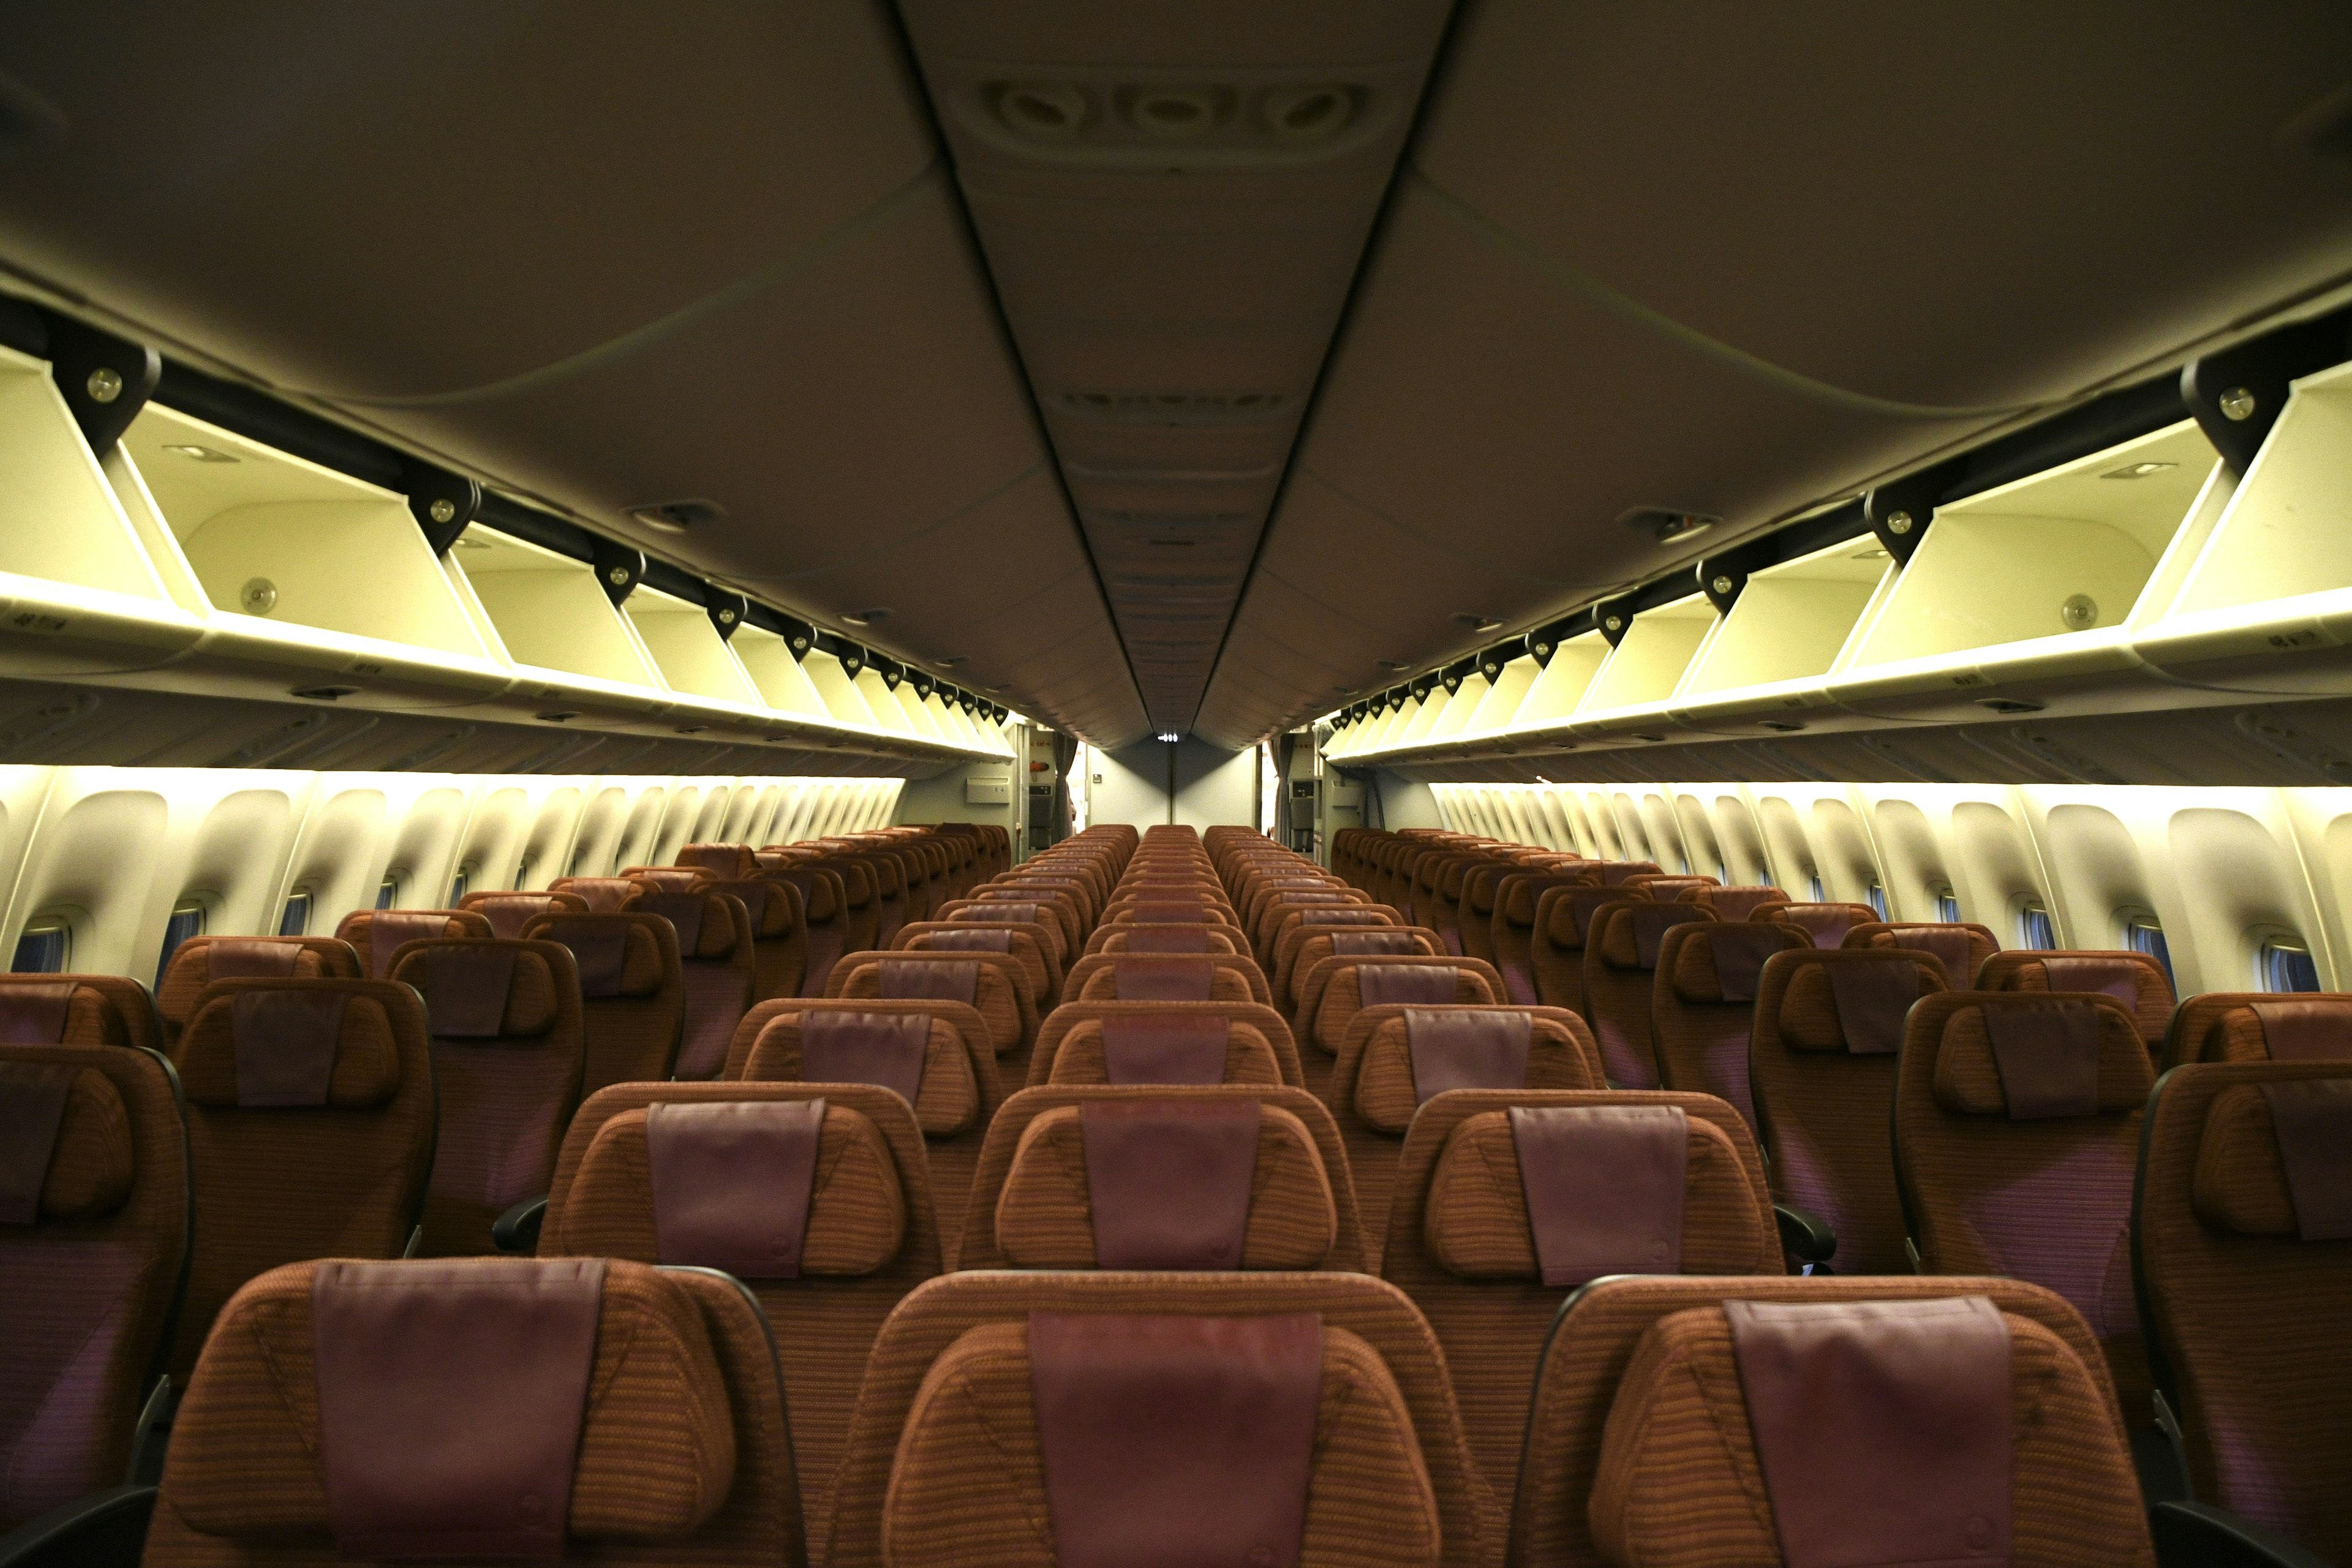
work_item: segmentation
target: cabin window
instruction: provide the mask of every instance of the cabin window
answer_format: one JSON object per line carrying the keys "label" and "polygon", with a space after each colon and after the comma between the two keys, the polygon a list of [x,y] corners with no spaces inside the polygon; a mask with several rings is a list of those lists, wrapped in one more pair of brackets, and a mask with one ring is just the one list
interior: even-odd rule
{"label": "cabin window", "polygon": [[286,900],[278,927],[278,935],[299,937],[309,934],[313,896],[307,890],[293,892]]}
{"label": "cabin window", "polygon": [[55,973],[67,972],[71,950],[71,927],[61,919],[51,918],[29,923],[21,933],[12,961],[12,972],[21,973]]}
{"label": "cabin window", "polygon": [[1879,921],[1884,921],[1889,918],[1888,900],[1883,884],[1874,880],[1868,885],[1866,895],[1867,901],[1875,912]]}
{"label": "cabin window", "polygon": [[387,876],[381,883],[373,907],[379,910],[397,908],[400,890],[400,884],[397,876]]}
{"label": "cabin window", "polygon": [[2040,900],[2029,899],[2021,903],[2018,913],[2019,946],[2024,949],[2048,951],[2057,947],[2053,923],[2047,909]]}
{"label": "cabin window", "polygon": [[469,886],[472,868],[461,866],[453,879],[446,908],[457,908],[461,904]]}
{"label": "cabin window", "polygon": [[1961,923],[1963,919],[1960,904],[1954,892],[1948,885],[1932,889],[1937,921],[1946,923]]}
{"label": "cabin window", "polygon": [[182,901],[174,907],[168,921],[163,937],[155,979],[156,987],[160,990],[163,977],[178,947],[190,939],[204,934],[206,919],[206,908],[201,901]]}
{"label": "cabin window", "polygon": [[2297,942],[2274,940],[2264,942],[2258,950],[2256,970],[2258,985],[2264,991],[2277,993],[2319,992],[2322,988],[2314,957],[2307,947]]}
{"label": "cabin window", "polygon": [[2160,924],[2152,915],[2125,911],[2121,919],[2123,944],[2131,950],[2152,957],[2163,970],[2168,984],[2173,984],[2175,978],[2167,939]]}
{"label": "cabin window", "polygon": [[1819,903],[1826,901],[1826,892],[1823,879],[1817,869],[1808,871],[1809,897],[1811,902]]}

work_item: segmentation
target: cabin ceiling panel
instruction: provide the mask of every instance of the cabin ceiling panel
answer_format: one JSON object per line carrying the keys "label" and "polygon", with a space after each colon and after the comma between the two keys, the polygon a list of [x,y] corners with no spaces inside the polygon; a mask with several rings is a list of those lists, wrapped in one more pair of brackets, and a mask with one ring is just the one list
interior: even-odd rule
{"label": "cabin ceiling panel", "polygon": [[[259,3],[229,10],[0,3],[8,70],[63,116],[64,134],[0,163],[0,260],[103,310],[172,351],[251,380],[824,623],[877,605],[896,612],[869,634],[888,653],[966,652],[952,678],[1110,746],[1144,733],[1144,716],[1122,658],[890,14],[877,4],[779,7],[735,0],[659,12],[599,0],[564,7],[517,0],[460,7]],[[1075,596],[1054,624],[1093,650],[1086,677],[1026,686],[1011,674],[1037,628],[1006,617],[1013,595],[1044,582]],[[630,508],[684,498],[714,500],[727,516],[681,539],[634,522]]]}

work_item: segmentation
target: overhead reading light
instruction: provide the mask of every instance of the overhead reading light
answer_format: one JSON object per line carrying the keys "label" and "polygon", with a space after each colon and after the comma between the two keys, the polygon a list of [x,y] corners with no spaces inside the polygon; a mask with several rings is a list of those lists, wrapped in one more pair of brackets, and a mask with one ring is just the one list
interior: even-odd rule
{"label": "overhead reading light", "polygon": [[724,509],[710,500],[698,499],[645,504],[629,509],[628,515],[635,521],[656,531],[670,533],[684,533],[691,528],[716,521],[725,515]]}
{"label": "overhead reading light", "polygon": [[1161,742],[1170,743],[1178,742],[1181,739],[1181,735],[1174,732],[1161,732],[1157,737]]}
{"label": "overhead reading light", "polygon": [[1402,672],[1411,668],[1409,662],[1392,659],[1382,659],[1378,661],[1381,667],[1392,672]]}
{"label": "overhead reading light", "polygon": [[960,667],[968,661],[969,656],[962,655],[942,657],[933,661],[941,668],[950,668]]}
{"label": "overhead reading light", "polygon": [[1455,612],[1451,618],[1455,622],[1482,634],[1499,629],[1503,623],[1490,616],[1472,612]]}
{"label": "overhead reading light", "polygon": [[2126,480],[2141,479],[2178,467],[2175,463],[2163,461],[2141,461],[2101,474],[2101,478],[2105,479]]}
{"label": "overhead reading light", "polygon": [[194,461],[211,464],[236,464],[242,460],[236,456],[201,445],[184,444],[173,444],[164,446],[163,450]]}
{"label": "overhead reading light", "polygon": [[860,626],[865,626],[880,620],[887,619],[893,613],[888,607],[871,607],[845,613],[841,618],[848,624]]}
{"label": "overhead reading light", "polygon": [[1617,520],[1620,523],[1644,532],[1661,544],[1681,541],[1705,531],[1717,525],[1721,520],[1712,516],[1665,508],[1646,507],[1633,509],[1619,515]]}

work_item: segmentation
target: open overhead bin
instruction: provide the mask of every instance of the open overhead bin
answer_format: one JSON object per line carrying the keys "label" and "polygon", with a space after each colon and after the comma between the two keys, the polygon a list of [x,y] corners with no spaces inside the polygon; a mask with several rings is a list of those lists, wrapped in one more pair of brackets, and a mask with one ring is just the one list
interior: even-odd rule
{"label": "open overhead bin", "polygon": [[1787,551],[1788,557],[1743,571],[1738,552],[1702,563],[1701,575],[1711,599],[1730,602],[1719,626],[1693,660],[1670,706],[1677,722],[1685,729],[1729,736],[1786,733],[1844,722],[1868,722],[1840,710],[1829,692],[1831,679],[1896,581],[1897,568],[1889,552],[1868,532],[1854,504],[1849,527],[1835,516],[1822,519],[1829,543]]}
{"label": "open overhead bin", "polygon": [[1973,720],[2004,713],[2175,706],[2181,697],[2135,652],[2136,631],[2158,616],[2213,525],[2229,488],[2219,456],[2195,422],[2188,419],[1934,510],[1910,559],[1875,609],[1829,689],[1838,701],[1862,713],[1900,720]]}
{"label": "open overhead bin", "polygon": [[1655,607],[1639,610],[1603,605],[1600,613],[1605,633],[1611,620],[1622,616],[1614,646],[1601,663],[1572,719],[1572,731],[1579,740],[1656,740],[1673,722],[1667,705],[1717,626],[1719,617],[1713,602],[1695,592]]}

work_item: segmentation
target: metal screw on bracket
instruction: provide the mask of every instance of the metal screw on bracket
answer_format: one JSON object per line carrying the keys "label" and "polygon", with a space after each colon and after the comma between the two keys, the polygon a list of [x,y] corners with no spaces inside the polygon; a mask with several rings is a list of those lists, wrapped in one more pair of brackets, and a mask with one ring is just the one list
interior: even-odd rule
{"label": "metal screw on bracket", "polygon": [[794,637],[792,642],[792,647],[797,650],[805,650],[809,646],[806,638]]}
{"label": "metal screw on bracket", "polygon": [[2256,410],[2259,401],[2249,388],[2239,386],[2227,389],[2221,393],[2218,400],[2218,407],[2225,417],[2233,422],[2242,422],[2251,417]]}
{"label": "metal screw on bracket", "polygon": [[428,510],[431,518],[435,522],[446,523],[455,518],[457,510],[453,501],[445,498],[431,501]]}
{"label": "metal screw on bracket", "polygon": [[1729,594],[1733,585],[1732,579],[1726,575],[1719,574],[1711,579],[1710,585],[1713,591],[1717,594]]}
{"label": "metal screw on bracket", "polygon": [[609,569],[606,575],[608,580],[613,585],[617,586],[626,584],[629,579],[629,574],[626,568],[622,566],[615,566]]}
{"label": "metal screw on bracket", "polygon": [[1623,625],[1622,617],[1612,616],[1606,619],[1605,624],[1606,629],[1612,631],[1620,630]]}
{"label": "metal screw on bracket", "polygon": [[1890,514],[1886,521],[1887,529],[1892,533],[1898,536],[1906,535],[1912,531],[1914,521],[1910,513],[1902,510]]}
{"label": "metal screw on bracket", "polygon": [[724,625],[733,625],[737,618],[737,613],[731,609],[721,609],[719,616],[719,622]]}
{"label": "metal screw on bracket", "polygon": [[1534,651],[1540,655],[1548,655],[1550,651],[1550,646],[1547,643],[1536,643]]}
{"label": "metal screw on bracket", "polygon": [[101,405],[110,404],[120,396],[124,385],[121,374],[110,368],[101,367],[91,371],[86,381],[86,390],[93,401]]}

